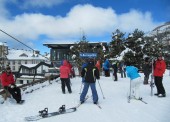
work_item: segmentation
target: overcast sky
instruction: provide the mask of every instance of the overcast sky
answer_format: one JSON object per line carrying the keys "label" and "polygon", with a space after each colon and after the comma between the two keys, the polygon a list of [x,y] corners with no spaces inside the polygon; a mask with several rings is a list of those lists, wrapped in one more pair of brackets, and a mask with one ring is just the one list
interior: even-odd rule
{"label": "overcast sky", "polygon": [[[147,33],[152,30],[159,25],[170,20],[170,4],[169,0],[0,0],[0,29],[6,32],[24,43],[34,49],[40,50],[42,54],[45,52],[49,52],[49,48],[43,46],[43,43],[55,43],[64,41],[73,42],[79,41],[83,33],[86,35],[88,41],[104,41],[111,42],[111,35],[117,28],[124,32],[128,33],[133,31],[137,28]],[[7,42],[7,44],[10,48],[14,48],[23,49],[28,48],[4,34],[5,33],[0,32],[0,42]]]}

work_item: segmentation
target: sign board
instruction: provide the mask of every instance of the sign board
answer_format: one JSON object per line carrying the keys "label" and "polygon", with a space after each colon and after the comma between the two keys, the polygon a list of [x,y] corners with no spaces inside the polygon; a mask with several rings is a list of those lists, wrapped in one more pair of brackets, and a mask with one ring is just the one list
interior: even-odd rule
{"label": "sign board", "polygon": [[96,58],[97,57],[97,53],[79,53],[79,56],[82,58]]}

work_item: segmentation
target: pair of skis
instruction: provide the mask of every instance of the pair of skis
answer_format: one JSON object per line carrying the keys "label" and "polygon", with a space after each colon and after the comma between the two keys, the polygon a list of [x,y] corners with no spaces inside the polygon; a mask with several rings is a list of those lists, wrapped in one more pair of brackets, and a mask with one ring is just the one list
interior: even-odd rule
{"label": "pair of skis", "polygon": [[128,96],[128,102],[129,104],[131,99],[132,99],[140,101],[146,104],[148,103],[146,102],[141,98],[138,98],[130,96]]}
{"label": "pair of skis", "polygon": [[[85,101],[87,101],[87,99],[91,97],[87,96],[86,97],[83,103],[80,102],[76,107],[77,108],[83,104],[84,104]],[[102,107],[97,103],[98,104],[93,104],[97,106],[98,106],[98,108],[102,109]]]}
{"label": "pair of skis", "polygon": [[128,103],[130,103],[131,99],[138,100],[146,104],[148,103],[142,100],[144,99],[140,98],[136,98],[135,96],[133,96],[131,92],[132,92],[132,88],[131,83],[132,81],[130,79],[130,89],[129,94],[127,98],[128,98]]}

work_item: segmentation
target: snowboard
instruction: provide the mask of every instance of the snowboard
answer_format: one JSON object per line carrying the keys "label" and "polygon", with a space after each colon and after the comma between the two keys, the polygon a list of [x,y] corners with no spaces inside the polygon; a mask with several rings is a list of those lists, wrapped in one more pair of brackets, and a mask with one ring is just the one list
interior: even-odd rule
{"label": "snowboard", "polygon": [[39,111],[39,115],[32,116],[26,117],[25,118],[26,121],[36,121],[41,119],[50,117],[63,114],[75,112],[76,111],[76,107],[65,109],[65,105],[62,105],[59,109],[58,111],[54,112],[48,113],[48,108],[46,108],[43,110]]}

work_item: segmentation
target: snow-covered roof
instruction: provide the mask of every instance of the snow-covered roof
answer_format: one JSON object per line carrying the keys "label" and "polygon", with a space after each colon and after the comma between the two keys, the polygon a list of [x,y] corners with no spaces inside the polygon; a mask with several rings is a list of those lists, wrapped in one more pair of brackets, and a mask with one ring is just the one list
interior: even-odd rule
{"label": "snow-covered roof", "polygon": [[3,44],[3,46],[7,46],[7,44],[3,42],[0,42],[1,47]]}
{"label": "snow-covered roof", "polygon": [[31,59],[38,60],[46,60],[46,58],[41,55],[39,55],[32,52],[34,51],[26,50],[12,49],[8,50],[9,54],[7,56],[7,58],[10,60],[14,60],[12,59],[17,60],[33,60]]}
{"label": "snow-covered roof", "polygon": [[[49,45],[53,44],[62,45],[66,44],[69,45],[75,44],[77,42],[65,41],[58,41],[54,42],[48,43],[43,43],[43,45]],[[108,43],[105,41],[92,42],[90,41],[91,42],[87,42],[91,44],[96,43]]]}
{"label": "snow-covered roof", "polygon": [[31,68],[32,67],[34,67],[38,64],[21,64],[24,66]]}

